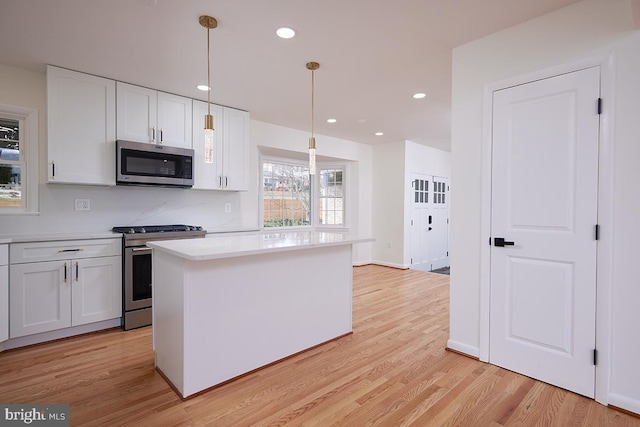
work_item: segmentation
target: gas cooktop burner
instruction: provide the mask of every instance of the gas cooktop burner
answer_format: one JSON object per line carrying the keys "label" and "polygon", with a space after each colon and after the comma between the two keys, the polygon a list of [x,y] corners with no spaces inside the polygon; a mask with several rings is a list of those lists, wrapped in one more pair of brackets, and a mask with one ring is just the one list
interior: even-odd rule
{"label": "gas cooktop burner", "polygon": [[112,230],[114,232],[128,234],[157,233],[172,233],[194,231],[203,231],[203,228],[200,226],[195,226],[179,224],[177,225],[162,225],[140,226],[127,226],[113,227]]}

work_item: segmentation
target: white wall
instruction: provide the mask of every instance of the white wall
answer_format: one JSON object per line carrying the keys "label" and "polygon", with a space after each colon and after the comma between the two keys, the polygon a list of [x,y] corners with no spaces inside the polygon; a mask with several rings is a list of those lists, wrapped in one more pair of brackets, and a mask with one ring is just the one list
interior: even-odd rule
{"label": "white wall", "polygon": [[411,203],[413,195],[411,189],[411,173],[419,173],[446,177],[450,177],[451,159],[450,153],[445,151],[407,141],[392,142],[374,146],[374,174],[373,178],[374,198],[374,235],[377,239],[374,244],[373,255],[374,262],[383,265],[401,268],[406,268],[410,267],[411,249]]}
{"label": "white wall", "polygon": [[[119,186],[113,187],[55,184],[46,184],[46,126],[46,74],[0,65],[0,104],[4,104],[35,109],[39,112],[40,139],[38,143],[40,156],[39,215],[2,215],[0,223],[0,235],[82,232],[105,232],[117,225],[132,225],[182,223],[200,225],[211,231],[252,227],[257,227],[259,223],[258,198],[258,145],[305,153],[309,134],[305,132],[251,120],[251,141],[249,161],[250,181],[250,192],[230,192],[150,187]],[[352,202],[348,207],[352,213],[351,226],[352,230],[365,236],[371,236],[372,230],[371,208],[372,188],[372,148],[368,145],[317,135],[318,155],[347,160],[350,165],[351,192]],[[359,244],[354,251],[354,262],[367,263],[371,260],[371,244]],[[74,198],[87,198],[91,200],[91,211],[74,212]],[[224,213],[225,203],[231,203],[231,213]]]}
{"label": "white wall", "polygon": [[404,141],[378,145],[374,147],[373,166],[373,233],[376,240],[373,245],[373,259],[375,263],[404,269],[404,203],[405,149]]}
{"label": "white wall", "polygon": [[613,223],[601,225],[614,228],[613,242],[612,339],[609,365],[611,369],[609,401],[627,409],[640,413],[640,371],[637,365],[640,343],[635,327],[640,321],[637,306],[640,299],[640,289],[632,255],[637,252],[636,246],[640,233],[640,226],[636,221],[640,207],[640,194],[636,189],[640,174],[637,162],[640,157],[639,144],[640,127],[638,117],[640,109],[640,40],[633,21],[632,0],[585,0],[571,6],[454,49],[453,60],[451,253],[451,281],[450,345],[474,355],[478,355],[479,342],[480,278],[480,247],[486,243],[481,237],[482,200],[481,195],[481,159],[483,91],[487,84],[587,57],[596,53],[615,51],[616,65],[614,163],[615,206]]}

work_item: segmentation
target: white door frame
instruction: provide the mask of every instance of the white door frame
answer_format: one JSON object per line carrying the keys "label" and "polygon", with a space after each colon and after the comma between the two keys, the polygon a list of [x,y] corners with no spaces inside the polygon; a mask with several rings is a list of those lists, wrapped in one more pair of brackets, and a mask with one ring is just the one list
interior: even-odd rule
{"label": "white door frame", "polygon": [[613,228],[614,138],[613,131],[615,102],[614,97],[615,59],[614,53],[604,53],[581,60],[552,67],[524,75],[485,85],[483,96],[482,176],[481,203],[480,293],[479,322],[479,357],[481,361],[489,362],[490,306],[490,248],[491,212],[492,128],[493,92],[499,90],[600,65],[601,73],[601,96],[603,100],[603,109],[600,120],[598,204],[598,222],[600,226],[600,235],[597,251],[596,329],[596,347],[598,351],[598,363],[596,369],[596,381],[595,400],[603,404],[608,404],[609,392],[611,323],[611,299],[613,252],[612,248]]}

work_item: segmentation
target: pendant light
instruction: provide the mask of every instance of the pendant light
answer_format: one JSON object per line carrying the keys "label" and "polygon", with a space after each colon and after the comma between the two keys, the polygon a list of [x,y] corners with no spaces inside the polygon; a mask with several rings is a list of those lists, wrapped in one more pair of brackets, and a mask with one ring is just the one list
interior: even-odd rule
{"label": "pendant light", "polygon": [[316,62],[309,62],[305,65],[307,69],[311,70],[311,136],[309,139],[309,175],[316,175],[316,149],[314,133],[314,71],[318,69],[320,65]]}
{"label": "pendant light", "polygon": [[214,120],[210,110],[210,96],[211,92],[210,73],[210,29],[215,29],[217,26],[217,20],[211,16],[203,15],[199,17],[199,24],[207,29],[207,84],[208,88],[207,107],[207,114],[205,115],[204,138],[204,157],[205,163],[213,163],[214,155],[214,142],[213,138],[214,126]]}

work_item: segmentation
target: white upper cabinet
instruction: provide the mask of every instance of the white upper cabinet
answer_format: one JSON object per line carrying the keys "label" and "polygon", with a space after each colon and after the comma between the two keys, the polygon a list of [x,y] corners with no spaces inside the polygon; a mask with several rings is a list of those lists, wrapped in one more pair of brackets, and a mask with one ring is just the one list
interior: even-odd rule
{"label": "white upper cabinet", "polygon": [[154,142],[156,138],[157,126],[157,91],[120,82],[117,82],[117,138],[123,140],[141,142]]}
{"label": "white upper cabinet", "polygon": [[232,190],[248,190],[248,170],[247,166],[250,135],[250,118],[248,112],[225,107],[224,112],[223,145],[223,161],[224,183],[225,189]]}
{"label": "white upper cabinet", "polygon": [[125,83],[117,82],[117,139],[122,140],[162,144],[177,147],[192,148],[192,103],[191,99]]}
{"label": "white upper cabinet", "polygon": [[186,148],[192,148],[192,99],[166,93],[162,92],[158,92],[158,125],[160,132],[160,138],[159,142],[165,145]]}
{"label": "white upper cabinet", "polygon": [[106,185],[115,185],[115,143],[116,131],[115,102],[116,96],[115,81],[47,65],[48,155],[48,182]]}
{"label": "white upper cabinet", "polygon": [[214,163],[208,165],[204,161],[204,117],[207,113],[207,102],[194,100],[193,133],[193,147],[195,151],[194,166],[194,189],[205,189],[243,191],[248,190],[248,170],[247,165],[249,145],[250,121],[248,112],[211,104],[211,113],[214,117]]}

